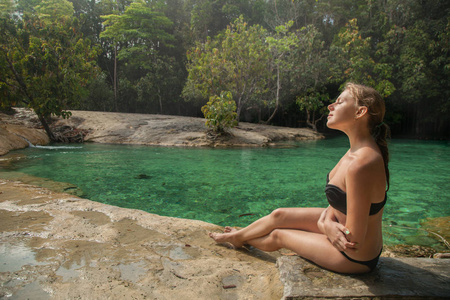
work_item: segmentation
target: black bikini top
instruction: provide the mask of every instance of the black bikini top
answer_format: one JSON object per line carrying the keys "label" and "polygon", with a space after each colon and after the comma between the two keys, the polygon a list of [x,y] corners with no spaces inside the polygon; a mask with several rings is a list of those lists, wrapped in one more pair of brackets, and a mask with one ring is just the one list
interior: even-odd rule
{"label": "black bikini top", "polygon": [[[346,192],[342,191],[339,187],[328,183],[329,181],[329,174],[327,174],[327,183],[325,189],[326,196],[330,205],[334,208],[346,215],[347,209],[346,196]],[[369,215],[374,215],[380,211],[384,206],[387,200],[387,195],[386,193],[383,201],[378,203],[372,203],[370,209]]]}

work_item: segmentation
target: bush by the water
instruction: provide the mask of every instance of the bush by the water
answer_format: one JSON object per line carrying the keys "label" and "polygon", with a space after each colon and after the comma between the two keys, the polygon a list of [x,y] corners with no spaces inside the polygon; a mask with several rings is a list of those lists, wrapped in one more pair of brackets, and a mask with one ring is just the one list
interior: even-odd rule
{"label": "bush by the water", "polygon": [[217,133],[222,133],[238,124],[237,120],[236,105],[235,101],[232,98],[231,92],[223,92],[218,96],[213,96],[209,99],[208,103],[201,108],[202,112],[206,119],[206,126],[214,132]]}

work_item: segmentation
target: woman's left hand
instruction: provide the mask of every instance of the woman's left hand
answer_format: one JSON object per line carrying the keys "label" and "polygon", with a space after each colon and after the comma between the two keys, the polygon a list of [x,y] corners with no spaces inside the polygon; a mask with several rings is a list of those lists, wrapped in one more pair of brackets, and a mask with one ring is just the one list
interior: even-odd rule
{"label": "woman's left hand", "polygon": [[351,242],[346,238],[350,233],[348,229],[337,221],[331,209],[329,207],[323,211],[318,221],[318,226],[321,232],[325,234],[333,245],[336,248],[340,251],[348,250],[352,251],[357,249],[357,244]]}
{"label": "woman's left hand", "polygon": [[333,245],[336,248],[340,251],[357,251],[357,244],[349,241],[348,239],[350,232],[345,226],[337,222],[326,222],[326,229],[328,234],[327,235],[330,241]]}

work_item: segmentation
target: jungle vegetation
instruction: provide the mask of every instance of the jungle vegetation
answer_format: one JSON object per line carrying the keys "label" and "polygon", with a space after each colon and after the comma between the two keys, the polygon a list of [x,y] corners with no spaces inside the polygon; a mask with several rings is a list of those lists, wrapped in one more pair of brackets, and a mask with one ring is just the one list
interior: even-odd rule
{"label": "jungle vegetation", "polygon": [[25,105],[35,110],[44,126],[51,115],[70,117],[70,109],[159,114],[173,114],[202,117],[206,116],[210,124],[215,123],[214,112],[219,110],[229,126],[236,120],[294,127],[308,127],[324,132],[326,108],[338,95],[346,81],[352,81],[373,86],[385,97],[387,108],[386,120],[395,136],[426,138],[448,138],[450,130],[449,46],[450,28],[450,1],[444,0],[134,0],[0,0],[0,96],[3,110],[16,105]]}

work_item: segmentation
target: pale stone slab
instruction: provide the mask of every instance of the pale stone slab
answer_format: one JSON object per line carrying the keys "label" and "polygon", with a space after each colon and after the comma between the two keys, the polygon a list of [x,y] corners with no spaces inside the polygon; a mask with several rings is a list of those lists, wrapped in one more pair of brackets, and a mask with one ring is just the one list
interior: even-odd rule
{"label": "pale stone slab", "polygon": [[339,298],[378,298],[387,299],[394,298],[423,299],[450,298],[450,260],[426,258],[397,258],[381,257],[376,269],[369,274],[357,275],[343,275],[324,270],[309,262],[297,256],[284,256],[277,260],[281,280],[284,285],[284,294],[283,299],[304,299]]}

